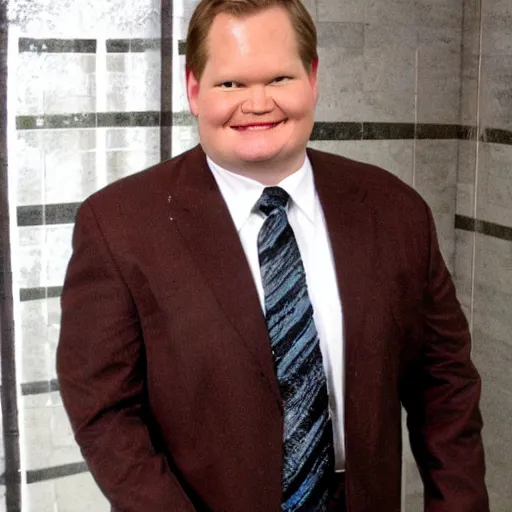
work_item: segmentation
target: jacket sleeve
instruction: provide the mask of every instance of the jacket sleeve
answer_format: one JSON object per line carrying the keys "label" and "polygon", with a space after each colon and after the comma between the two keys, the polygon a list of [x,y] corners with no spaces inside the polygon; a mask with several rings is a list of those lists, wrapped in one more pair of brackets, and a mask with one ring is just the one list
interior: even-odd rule
{"label": "jacket sleeve", "polygon": [[433,220],[430,210],[426,205],[428,230],[428,261],[421,314],[422,324],[420,328],[421,353],[420,362],[406,380],[402,390],[402,401],[407,413],[407,422],[412,450],[424,483],[426,512],[489,512],[489,506],[485,480],[485,465],[481,434],[482,422],[479,406],[481,383],[479,375],[470,358],[471,342],[467,321],[456,297],[454,285],[440,252]]}
{"label": "jacket sleeve", "polygon": [[117,267],[91,207],[85,201],[78,213],[73,236],[73,254],[68,267],[61,300],[62,312],[60,337],[57,352],[57,371],[63,403],[68,414],[78,444],[93,476],[116,512],[194,512],[194,507],[173,473],[165,456],[154,449],[150,433],[150,416],[145,398],[145,370],[144,347],[138,314],[129,291]]}

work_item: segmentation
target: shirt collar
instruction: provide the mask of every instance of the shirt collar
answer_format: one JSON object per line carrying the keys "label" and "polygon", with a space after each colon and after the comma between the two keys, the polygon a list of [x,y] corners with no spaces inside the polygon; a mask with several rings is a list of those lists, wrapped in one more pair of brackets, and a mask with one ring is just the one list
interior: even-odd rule
{"label": "shirt collar", "polygon": [[[238,233],[253,211],[254,206],[259,198],[265,186],[256,180],[228,171],[217,164],[207,156],[207,162],[230,212]],[[315,223],[315,189],[311,163],[306,155],[304,162],[300,169],[280,182],[277,186],[283,188],[290,196],[292,202],[289,206],[296,206],[304,213],[310,222]]]}

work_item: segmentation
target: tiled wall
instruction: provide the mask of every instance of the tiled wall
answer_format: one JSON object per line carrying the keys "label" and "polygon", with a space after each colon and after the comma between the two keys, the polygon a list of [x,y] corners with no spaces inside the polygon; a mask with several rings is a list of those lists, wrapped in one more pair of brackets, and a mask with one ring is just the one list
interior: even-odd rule
{"label": "tiled wall", "polygon": [[[19,38],[10,70],[19,85],[15,96],[16,146],[11,152],[10,182],[17,206],[16,234],[13,240],[19,339],[23,355],[19,362],[22,394],[20,400],[23,464],[26,481],[23,511],[106,512],[109,507],[87,472],[74,441],[61,403],[55,378],[54,359],[60,319],[59,294],[69,254],[73,217],[78,203],[103,185],[144,168],[166,156],[177,154],[197,143],[197,132],[189,116],[184,83],[184,41],[187,23],[196,0],[172,1],[172,17],[158,0],[95,2],[92,10],[88,0],[17,2],[22,9],[10,13]],[[512,279],[502,280],[512,267],[510,241],[475,233],[474,218],[491,222],[490,226],[512,226],[507,205],[511,203],[510,146],[472,141],[478,114],[487,138],[503,139],[511,125],[512,107],[506,115],[502,106],[512,102],[506,79],[512,73],[511,24],[503,21],[508,0],[482,0],[496,9],[488,17],[484,40],[489,55],[479,58],[480,6],[472,0],[390,0],[309,0],[305,3],[319,26],[320,98],[311,146],[382,166],[419,190],[433,208],[445,260],[455,273],[464,306],[475,322],[475,353],[487,382],[484,407],[488,426],[486,437],[489,451],[491,491],[498,496],[500,467],[506,467],[506,455],[498,450],[507,432],[504,426],[511,411],[499,407],[497,390],[506,392],[507,362],[511,363],[510,339],[506,340],[507,295]],[[422,487],[406,441],[404,459],[404,511],[422,511]],[[161,26],[172,30],[173,57],[162,66]],[[167,111],[172,111],[173,128],[165,127]],[[171,131],[172,151],[161,136]],[[172,77],[172,87],[160,87]],[[494,368],[502,368],[499,377],[494,376]]]}
{"label": "tiled wall", "polygon": [[108,183],[160,161],[161,87],[161,1],[143,0],[131,4],[121,1],[97,2],[60,0],[51,3],[34,0],[19,3],[11,11],[11,59],[9,72],[16,74],[16,88],[10,99],[15,105],[16,144],[11,150],[10,184],[17,206],[17,227],[13,248],[19,334],[22,356],[18,362],[22,395],[19,400],[22,457],[25,479],[22,510],[29,512],[107,512],[110,507],[89,474],[76,445],[59,395],[55,372],[55,355],[60,319],[59,295],[70,250],[73,217],[77,204],[90,194]]}
{"label": "tiled wall", "polygon": [[502,512],[512,510],[512,446],[510,442],[512,427],[512,317],[510,313],[512,309],[512,139],[510,132],[512,125],[512,4],[506,0],[466,0],[465,11],[463,59],[463,116],[468,120],[476,118],[480,137],[473,141],[461,141],[458,180],[455,276],[460,295],[473,327],[473,354],[483,379],[482,409],[485,423],[484,434],[488,473],[487,479],[492,510]]}
{"label": "tiled wall", "polygon": [[[7,100],[5,96],[0,94],[0,363],[6,363],[5,358],[11,356],[14,344],[13,327],[14,322],[10,313],[13,304],[12,296],[5,291],[6,286],[12,286],[8,277],[11,273],[9,236],[10,220],[8,215],[7,184],[8,179],[5,171],[7,163]],[[0,416],[0,423],[2,427],[0,434],[0,474],[4,476],[9,467],[9,460],[6,465],[4,440],[5,422],[5,406],[9,401],[9,397],[16,394],[15,386],[11,386],[11,389],[5,389],[4,371],[0,371],[0,377],[2,381],[2,390]],[[7,83],[7,19],[6,6],[0,3],[0,91],[5,90]],[[7,499],[6,495],[5,476],[0,485],[0,511],[4,512]]]}

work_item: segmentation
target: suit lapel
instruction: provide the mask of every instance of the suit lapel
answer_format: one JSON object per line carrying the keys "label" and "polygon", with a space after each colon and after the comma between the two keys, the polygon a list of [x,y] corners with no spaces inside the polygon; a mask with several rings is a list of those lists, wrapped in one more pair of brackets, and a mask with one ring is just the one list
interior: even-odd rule
{"label": "suit lapel", "polygon": [[275,396],[281,410],[282,405],[271,353],[266,322],[261,308],[253,278],[236,230],[227,207],[208,166],[202,149],[197,148],[188,154],[187,159],[171,188],[169,206],[174,223],[190,249],[190,253],[196,265],[200,268],[226,316],[233,323],[248,351],[260,367],[262,373]]}

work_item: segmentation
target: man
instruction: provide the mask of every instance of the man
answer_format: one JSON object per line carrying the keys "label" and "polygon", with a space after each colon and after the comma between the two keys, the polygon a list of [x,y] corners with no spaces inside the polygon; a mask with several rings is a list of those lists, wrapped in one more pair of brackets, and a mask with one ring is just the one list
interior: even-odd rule
{"label": "man", "polygon": [[439,251],[431,213],[417,193],[383,170],[305,147],[313,126],[318,64],[314,24],[299,0],[202,0],[191,19],[187,43],[187,90],[191,109],[198,121],[201,146],[151,169],[115,183],[84,201],[77,218],[71,258],[62,297],[62,324],[58,355],[58,371],[63,399],[85,460],[114,510],[126,512],[201,511],[236,512],[313,511],[398,512],[401,500],[401,403],[407,410],[411,444],[425,484],[425,509],[429,512],[488,512],[479,409],[480,379],[470,360],[470,343],[467,325]]}

